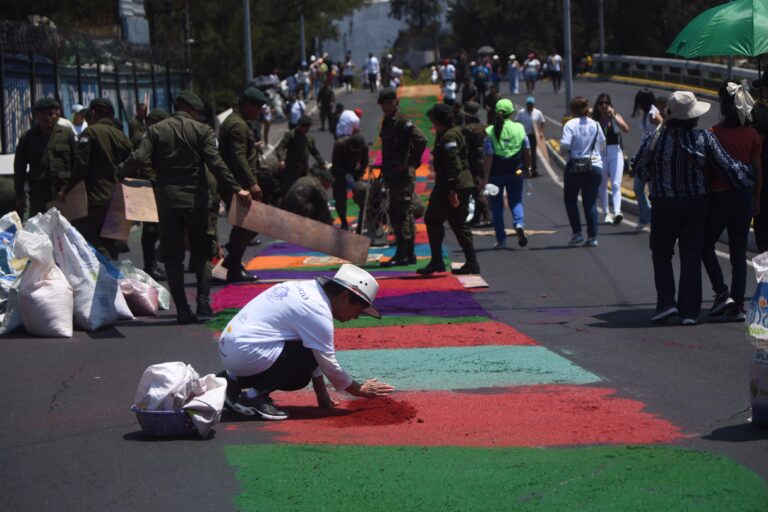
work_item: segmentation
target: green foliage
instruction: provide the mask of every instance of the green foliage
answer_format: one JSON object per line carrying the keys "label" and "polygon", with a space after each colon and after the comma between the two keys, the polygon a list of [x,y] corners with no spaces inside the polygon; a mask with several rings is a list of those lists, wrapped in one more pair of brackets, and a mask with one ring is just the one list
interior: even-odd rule
{"label": "green foliage", "polygon": [[443,10],[443,2],[434,0],[390,0],[390,16],[399,20],[404,21],[408,24],[409,28],[415,31],[421,31],[430,26],[434,26],[435,20],[439,17]]}
{"label": "green foliage", "polygon": [[[492,0],[452,0],[448,10],[448,19],[453,32],[453,44],[471,53],[481,46],[487,44],[493,46],[500,55],[516,53],[519,58],[532,50],[546,56],[554,47],[563,52],[563,0],[539,0],[535,2],[524,0],[510,0],[503,2]],[[664,51],[681,29],[696,15],[709,8],[721,4],[722,0],[624,0],[618,1],[604,0],[605,22],[605,45],[608,53],[656,56],[665,56]],[[598,51],[598,2],[591,0],[571,0],[572,38],[574,52],[589,53]]]}

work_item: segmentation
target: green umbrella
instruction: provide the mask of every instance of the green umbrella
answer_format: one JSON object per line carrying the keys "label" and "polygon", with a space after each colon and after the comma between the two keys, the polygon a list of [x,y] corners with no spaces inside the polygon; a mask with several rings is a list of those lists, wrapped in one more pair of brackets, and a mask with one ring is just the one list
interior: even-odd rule
{"label": "green umbrella", "polygon": [[755,57],[768,52],[768,3],[764,0],[737,0],[707,10],[696,17],[682,30],[665,52],[687,58],[710,56],[738,55]]}

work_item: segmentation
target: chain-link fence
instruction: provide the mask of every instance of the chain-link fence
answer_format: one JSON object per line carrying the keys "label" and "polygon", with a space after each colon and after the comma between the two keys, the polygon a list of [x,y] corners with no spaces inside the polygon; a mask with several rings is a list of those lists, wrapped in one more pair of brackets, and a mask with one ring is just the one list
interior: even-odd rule
{"label": "chain-link fence", "polygon": [[42,25],[0,20],[0,124],[2,124],[0,153],[13,153],[20,136],[31,127],[31,104],[43,97],[56,97],[62,105],[62,116],[71,119],[73,104],[87,105],[95,97],[109,97],[115,106],[116,114],[125,124],[134,116],[137,103],[147,103],[151,108],[161,108],[171,111],[172,98],[188,84],[189,75],[183,47],[155,45],[148,47],[131,45],[115,38],[99,38],[86,34],[59,30]]}

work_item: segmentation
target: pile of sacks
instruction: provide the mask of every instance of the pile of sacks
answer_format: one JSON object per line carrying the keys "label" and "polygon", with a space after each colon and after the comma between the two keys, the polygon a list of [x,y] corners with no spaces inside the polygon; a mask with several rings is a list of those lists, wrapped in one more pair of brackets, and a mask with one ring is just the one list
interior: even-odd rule
{"label": "pile of sacks", "polygon": [[23,326],[29,334],[47,337],[71,337],[74,327],[90,331],[113,325],[119,320],[133,320],[134,316],[157,315],[159,308],[168,309],[170,302],[169,292],[143,272],[126,261],[118,268],[94,249],[57,209],[53,208],[32,218],[21,229],[21,221],[15,212],[10,213],[0,219],[0,334],[10,333]]}

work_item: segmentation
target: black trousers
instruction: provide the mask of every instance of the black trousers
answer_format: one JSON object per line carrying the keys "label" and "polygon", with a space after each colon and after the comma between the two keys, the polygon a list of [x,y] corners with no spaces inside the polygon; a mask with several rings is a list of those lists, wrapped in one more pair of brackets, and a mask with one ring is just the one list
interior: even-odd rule
{"label": "black trousers", "polygon": [[424,218],[427,229],[432,261],[437,262],[442,261],[442,245],[445,235],[444,223],[447,221],[465,255],[466,263],[471,264],[477,263],[471,230],[466,221],[468,210],[469,197],[472,193],[472,188],[457,191],[459,206],[455,208],[451,207],[449,201],[449,190],[434,189],[430,196],[429,203]]}
{"label": "black trousers", "polygon": [[185,254],[185,235],[189,238],[191,260],[203,264],[196,264],[195,269],[197,284],[197,303],[209,301],[211,273],[211,245],[208,233],[209,219],[209,208],[159,208],[159,215],[162,244],[165,258],[165,264],[168,286],[178,312],[189,311],[189,306],[185,291],[183,262]]}
{"label": "black trousers", "polygon": [[142,222],[142,230],[141,243],[143,255],[144,267],[145,270],[151,270],[157,263],[157,242],[159,239],[159,223],[147,222]]}
{"label": "black trousers", "polygon": [[304,346],[300,340],[286,341],[280,355],[270,368],[261,373],[249,376],[236,376],[234,381],[230,373],[225,374],[228,382],[227,394],[232,400],[236,400],[243,388],[252,388],[260,394],[267,394],[275,390],[294,391],[305,387],[311,382],[311,374],[318,366],[317,362],[312,351]]}
{"label": "black trousers", "polygon": [[333,196],[336,211],[339,216],[341,222],[341,226],[344,230],[348,228],[347,213],[347,188],[346,175],[334,175],[335,180],[332,185]]}

